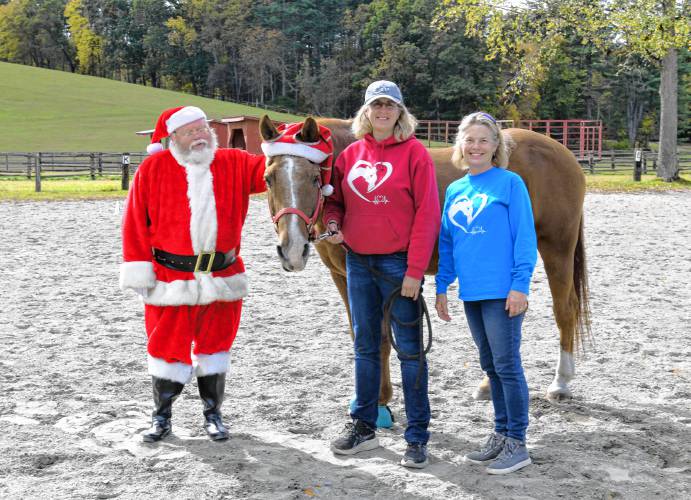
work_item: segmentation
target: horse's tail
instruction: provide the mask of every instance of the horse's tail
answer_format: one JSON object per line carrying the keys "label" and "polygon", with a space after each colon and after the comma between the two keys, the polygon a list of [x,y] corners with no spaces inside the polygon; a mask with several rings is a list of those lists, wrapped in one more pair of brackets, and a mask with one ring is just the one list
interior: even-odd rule
{"label": "horse's tail", "polygon": [[574,341],[574,347],[584,349],[586,340],[592,342],[592,336],[590,316],[589,291],[584,240],[584,217],[582,213],[580,221],[578,239],[575,250],[574,258],[573,281],[578,303]]}

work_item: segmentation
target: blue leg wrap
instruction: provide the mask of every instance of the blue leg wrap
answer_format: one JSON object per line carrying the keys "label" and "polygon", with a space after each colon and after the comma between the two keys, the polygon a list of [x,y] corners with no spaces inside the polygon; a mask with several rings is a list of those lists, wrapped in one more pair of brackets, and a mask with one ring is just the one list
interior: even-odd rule
{"label": "blue leg wrap", "polygon": [[[378,405],[378,415],[376,424],[378,428],[391,428],[393,425],[393,416],[391,411],[388,406],[384,405]],[[350,402],[349,408],[351,413],[355,410],[355,397]]]}

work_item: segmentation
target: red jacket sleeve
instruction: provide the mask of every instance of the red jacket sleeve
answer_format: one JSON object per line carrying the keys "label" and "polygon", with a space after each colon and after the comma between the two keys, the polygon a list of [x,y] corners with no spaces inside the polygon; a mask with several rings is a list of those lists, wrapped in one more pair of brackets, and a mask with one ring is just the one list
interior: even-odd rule
{"label": "red jacket sleeve", "polygon": [[340,228],[342,224],[345,209],[344,205],[342,189],[342,180],[344,176],[345,164],[344,154],[343,153],[336,159],[332,172],[331,183],[334,189],[332,194],[326,198],[324,208],[323,221],[326,225],[330,221],[335,221]]}
{"label": "red jacket sleeve", "polygon": [[122,224],[123,263],[120,268],[120,285],[121,289],[132,288],[152,288],[156,283],[156,278],[153,268],[153,258],[149,232],[147,207],[148,201],[148,190],[146,172],[150,164],[150,159],[146,159],[136,172],[126,200]]}
{"label": "red jacket sleeve", "polygon": [[429,154],[422,144],[418,142],[418,146],[413,150],[411,160],[411,175],[415,212],[408,250],[408,267],[406,275],[416,279],[422,279],[431,257],[439,232],[441,217],[435,169],[434,164]]}
{"label": "red jacket sleeve", "polygon": [[266,162],[265,156],[247,153],[245,156],[245,169],[247,174],[246,178],[250,181],[249,192],[252,194],[266,192],[266,185],[264,177]]}

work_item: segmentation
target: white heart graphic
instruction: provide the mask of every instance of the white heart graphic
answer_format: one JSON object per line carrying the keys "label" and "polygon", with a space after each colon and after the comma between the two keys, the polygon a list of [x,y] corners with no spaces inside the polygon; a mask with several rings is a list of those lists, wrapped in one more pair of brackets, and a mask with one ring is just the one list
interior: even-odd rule
{"label": "white heart graphic", "polygon": [[[354,193],[367,202],[371,202],[371,200],[367,199],[357,188],[354,184],[354,181],[359,178],[363,178],[368,184],[367,193],[370,193],[374,191],[384,183],[390,176],[393,170],[392,164],[388,162],[377,162],[373,165],[365,160],[359,160],[352,168],[348,174],[347,180],[348,184]],[[381,165],[386,168],[386,172],[378,182],[377,179],[377,165]]]}
{"label": "white heart graphic", "polygon": [[[455,217],[460,211],[466,218],[466,225],[469,226],[472,222],[482,211],[486,206],[488,198],[486,194],[479,193],[470,198],[466,195],[462,195],[454,199],[448,211],[449,220],[456,226],[467,232],[467,228],[455,221]],[[480,201],[480,205],[474,210],[474,201],[477,197]]]}

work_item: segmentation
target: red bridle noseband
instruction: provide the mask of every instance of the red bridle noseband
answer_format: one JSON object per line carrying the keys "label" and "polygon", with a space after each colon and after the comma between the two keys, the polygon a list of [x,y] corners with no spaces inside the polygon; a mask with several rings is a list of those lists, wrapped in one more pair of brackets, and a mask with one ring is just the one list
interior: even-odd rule
{"label": "red bridle noseband", "polygon": [[274,223],[276,231],[278,232],[278,223],[280,218],[288,214],[293,214],[298,216],[305,222],[309,241],[314,241],[316,238],[316,231],[314,226],[318,220],[322,208],[324,203],[324,198],[321,187],[321,183],[318,183],[317,198],[312,216],[308,217],[305,212],[295,207],[286,207],[282,209],[275,214],[272,214],[272,222]]}

